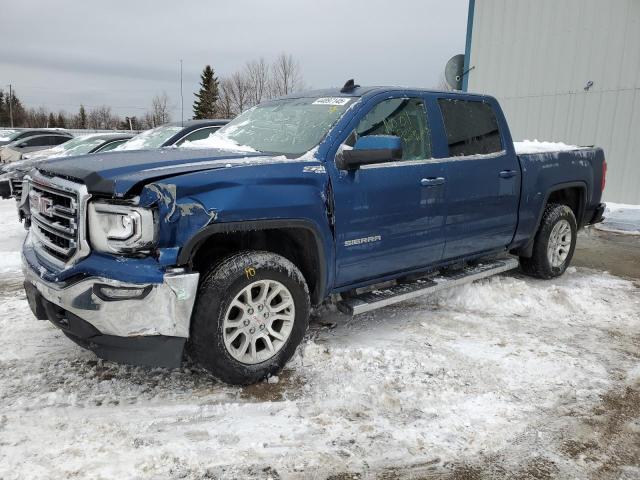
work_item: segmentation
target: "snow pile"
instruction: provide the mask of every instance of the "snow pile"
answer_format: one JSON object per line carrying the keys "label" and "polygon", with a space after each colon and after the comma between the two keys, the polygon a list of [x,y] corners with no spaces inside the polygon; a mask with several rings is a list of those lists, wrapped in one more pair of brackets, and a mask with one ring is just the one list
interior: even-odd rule
{"label": "snow pile", "polygon": [[218,149],[239,152],[256,152],[256,150],[249,146],[245,145],[241,145],[231,138],[231,135],[239,129],[248,124],[249,120],[232,125],[228,125],[211,134],[206,138],[199,140],[185,142],[180,146],[181,148],[196,149]]}
{"label": "snow pile", "polygon": [[606,209],[604,213],[605,220],[601,224],[596,224],[596,228],[605,231],[617,233],[636,235],[640,235],[640,205],[621,204],[606,202]]}
{"label": "snow pile", "polygon": [[541,141],[534,139],[533,141],[529,140],[525,140],[520,142],[514,142],[514,146],[517,154],[541,153],[574,150],[580,148],[580,147],[574,145],[570,145],[560,142],[551,142]]}
{"label": "snow pile", "polygon": [[20,254],[21,248],[26,232],[21,223],[19,223],[15,199],[11,198],[9,199],[0,200],[0,231],[2,231],[2,237],[0,241],[0,277],[7,275],[14,275],[21,270],[21,259]]}

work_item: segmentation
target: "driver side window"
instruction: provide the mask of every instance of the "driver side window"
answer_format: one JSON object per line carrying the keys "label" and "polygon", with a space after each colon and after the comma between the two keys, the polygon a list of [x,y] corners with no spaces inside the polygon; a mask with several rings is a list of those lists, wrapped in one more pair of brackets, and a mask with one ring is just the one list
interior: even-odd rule
{"label": "driver side window", "polygon": [[371,135],[393,135],[401,138],[403,149],[402,160],[418,160],[431,158],[431,138],[426,111],[423,100],[418,98],[395,98],[382,101],[373,107],[363,118],[344,144],[352,147],[360,137]]}

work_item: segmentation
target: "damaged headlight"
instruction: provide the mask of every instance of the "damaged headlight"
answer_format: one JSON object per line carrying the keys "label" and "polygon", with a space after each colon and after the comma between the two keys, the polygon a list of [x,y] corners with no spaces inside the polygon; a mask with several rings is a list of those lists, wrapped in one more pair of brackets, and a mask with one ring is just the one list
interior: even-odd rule
{"label": "damaged headlight", "polygon": [[92,247],[99,251],[111,253],[122,253],[143,251],[155,246],[157,238],[157,223],[154,217],[154,211],[146,208],[124,205],[111,204],[102,202],[90,202],[88,216],[89,238]]}

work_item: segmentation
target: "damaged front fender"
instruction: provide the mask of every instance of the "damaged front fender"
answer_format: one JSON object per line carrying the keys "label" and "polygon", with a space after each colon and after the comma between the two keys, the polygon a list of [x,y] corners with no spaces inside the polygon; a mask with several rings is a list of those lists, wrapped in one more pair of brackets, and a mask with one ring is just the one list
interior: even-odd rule
{"label": "damaged front fender", "polygon": [[156,207],[158,212],[157,220],[159,224],[158,248],[178,248],[182,245],[198,231],[216,220],[218,212],[214,209],[209,209],[197,200],[189,197],[179,198],[177,185],[170,183],[154,183],[144,187],[139,198],[139,205],[143,207]]}

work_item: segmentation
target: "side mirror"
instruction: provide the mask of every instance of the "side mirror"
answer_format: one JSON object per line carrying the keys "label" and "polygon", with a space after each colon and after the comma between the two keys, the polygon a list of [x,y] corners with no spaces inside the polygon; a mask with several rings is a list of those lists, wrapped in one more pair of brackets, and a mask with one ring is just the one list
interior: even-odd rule
{"label": "side mirror", "polygon": [[21,143],[17,145],[16,144],[16,148],[24,148],[26,147],[26,143]]}
{"label": "side mirror", "polygon": [[357,170],[361,165],[381,163],[402,159],[402,143],[400,138],[396,136],[386,135],[370,135],[358,139],[352,150],[343,150],[340,155],[336,158],[336,165],[341,170]]}

